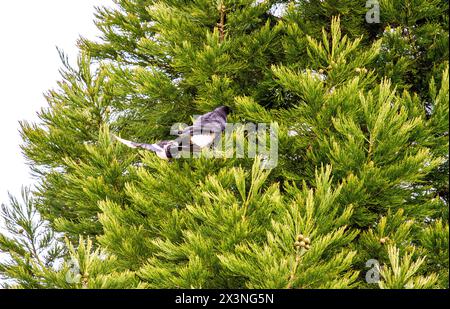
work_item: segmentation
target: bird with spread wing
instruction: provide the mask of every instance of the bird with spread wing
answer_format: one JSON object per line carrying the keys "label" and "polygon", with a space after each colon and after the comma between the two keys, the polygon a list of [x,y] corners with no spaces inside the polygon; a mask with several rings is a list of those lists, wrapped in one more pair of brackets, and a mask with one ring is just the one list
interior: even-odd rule
{"label": "bird with spread wing", "polygon": [[227,116],[230,111],[229,107],[225,106],[220,106],[212,111],[200,116],[194,121],[192,126],[189,126],[179,132],[179,137],[174,140],[164,140],[153,144],[139,143],[123,139],[115,135],[114,136],[118,141],[132,148],[138,148],[152,151],[159,157],[163,159],[169,159],[174,158],[179,151],[188,150],[195,152],[198,152],[205,148],[209,147],[215,141],[220,138],[221,134],[225,129],[226,125]]}

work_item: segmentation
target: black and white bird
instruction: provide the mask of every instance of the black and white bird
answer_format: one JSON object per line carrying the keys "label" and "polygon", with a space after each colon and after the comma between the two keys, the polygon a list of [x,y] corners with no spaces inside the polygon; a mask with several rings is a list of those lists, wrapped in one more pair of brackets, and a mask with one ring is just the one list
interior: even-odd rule
{"label": "black and white bird", "polygon": [[123,139],[115,135],[113,135],[118,141],[132,148],[138,148],[153,151],[159,157],[163,159],[168,159],[175,158],[180,151],[188,150],[192,152],[198,152],[207,147],[208,147],[221,136],[221,133],[225,130],[227,117],[230,110],[227,106],[220,106],[214,110],[198,117],[193,123],[194,124],[178,132],[179,137],[174,140],[164,140],[153,144],[139,143]]}
{"label": "black and white bird", "polygon": [[193,123],[193,125],[186,128],[179,133],[181,138],[188,137],[191,144],[200,148],[201,149],[208,147],[218,138],[220,137],[226,126],[227,116],[230,111],[229,107],[225,106],[220,106],[214,110],[198,117]]}

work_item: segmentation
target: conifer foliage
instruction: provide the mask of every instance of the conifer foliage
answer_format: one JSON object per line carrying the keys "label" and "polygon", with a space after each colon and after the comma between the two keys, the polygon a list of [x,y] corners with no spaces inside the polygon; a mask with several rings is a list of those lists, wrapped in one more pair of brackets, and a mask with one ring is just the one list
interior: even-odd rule
{"label": "conifer foliage", "polygon": [[[144,0],[115,0],[115,8],[98,8],[94,21],[102,33],[101,41],[79,40],[80,52],[77,67],[71,67],[62,51],[62,78],[57,88],[46,93],[49,106],[39,111],[40,123],[21,122],[22,149],[38,182],[36,189],[23,191],[23,203],[12,197],[10,203],[1,207],[6,229],[0,236],[0,274],[6,287],[42,288],[448,288],[448,186],[449,71],[448,56],[448,2],[439,0],[379,1],[380,24],[365,21],[366,1]],[[278,164],[272,169],[263,168],[265,158],[211,157],[208,149],[199,157],[165,161],[148,152],[128,148],[112,139],[112,134],[145,142],[174,138],[170,130],[174,123],[191,123],[193,117],[221,105],[231,106],[230,123],[274,123],[278,129]]]}

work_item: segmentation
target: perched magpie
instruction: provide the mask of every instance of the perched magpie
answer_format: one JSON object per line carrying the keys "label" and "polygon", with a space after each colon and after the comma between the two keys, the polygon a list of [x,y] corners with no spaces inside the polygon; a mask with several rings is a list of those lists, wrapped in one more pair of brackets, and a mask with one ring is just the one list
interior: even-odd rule
{"label": "perched magpie", "polygon": [[139,143],[126,140],[114,135],[117,140],[131,148],[139,148],[152,151],[159,157],[163,159],[170,159],[176,157],[177,153],[180,151],[188,150],[192,152],[198,152],[202,149],[208,147],[218,138],[220,138],[221,132],[225,129],[227,116],[230,110],[227,106],[220,106],[214,110],[198,117],[192,125],[178,132],[179,137],[174,140],[166,140],[151,144]]}

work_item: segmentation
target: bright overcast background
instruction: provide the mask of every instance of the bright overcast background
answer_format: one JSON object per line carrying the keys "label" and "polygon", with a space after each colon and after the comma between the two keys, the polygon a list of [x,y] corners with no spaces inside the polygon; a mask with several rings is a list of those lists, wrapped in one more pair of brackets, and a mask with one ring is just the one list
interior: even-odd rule
{"label": "bright overcast background", "polygon": [[32,185],[33,181],[20,149],[21,139],[18,132],[20,120],[37,121],[36,113],[42,107],[47,105],[43,95],[47,90],[56,87],[56,82],[61,79],[58,70],[62,65],[56,47],[61,48],[69,57],[70,63],[75,63],[78,53],[76,42],[80,35],[92,39],[98,38],[100,34],[94,23],[94,6],[113,5],[111,0],[22,0],[18,1],[0,1],[0,134],[1,138],[0,151],[0,203],[8,203],[8,192],[20,198],[20,190],[22,185]]}

